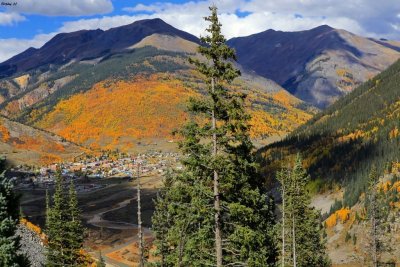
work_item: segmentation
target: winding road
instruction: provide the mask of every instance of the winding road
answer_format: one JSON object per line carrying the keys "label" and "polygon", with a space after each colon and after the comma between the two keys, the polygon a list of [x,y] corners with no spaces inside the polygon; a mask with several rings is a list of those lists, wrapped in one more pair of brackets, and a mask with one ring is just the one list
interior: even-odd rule
{"label": "winding road", "polygon": [[[133,231],[138,229],[138,225],[125,222],[107,220],[103,219],[103,215],[109,212],[123,208],[127,206],[132,200],[136,200],[138,198],[134,197],[134,198],[127,199],[118,203],[115,207],[108,209],[104,211],[93,214],[91,218],[87,222],[87,223],[100,228],[101,227],[110,229],[125,230],[131,230]],[[101,252],[107,265],[107,266],[126,267],[130,267],[132,266],[116,261],[106,255],[108,254],[117,251],[123,248],[138,242],[138,237],[139,236],[135,235],[128,239],[125,243],[118,245],[112,247],[112,248],[101,250]],[[151,235],[151,229],[144,227],[142,227],[143,233],[145,237]]]}

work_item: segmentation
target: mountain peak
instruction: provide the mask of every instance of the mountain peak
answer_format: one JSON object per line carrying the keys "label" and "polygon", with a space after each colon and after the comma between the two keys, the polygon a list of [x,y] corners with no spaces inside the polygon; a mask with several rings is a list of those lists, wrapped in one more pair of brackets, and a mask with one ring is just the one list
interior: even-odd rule
{"label": "mountain peak", "polygon": [[320,108],[324,108],[340,97],[353,89],[372,73],[375,74],[384,69],[400,56],[399,49],[395,44],[379,41],[374,41],[355,35],[344,30],[339,30],[327,25],[322,25],[309,30],[292,32],[285,32],[269,30],[248,36],[230,39],[227,43],[236,50],[239,63],[245,67],[254,71],[259,75],[273,80],[299,98]]}
{"label": "mountain peak", "polygon": [[188,41],[198,43],[198,38],[186,32],[177,29],[158,18],[135,21],[127,25],[117,27],[104,31],[100,29],[94,30],[83,30],[67,33],[59,33],[39,49],[26,51],[0,64],[0,78],[14,75],[16,73],[22,72],[42,66],[50,64],[64,64],[73,59],[78,60],[103,57],[111,54],[125,51],[142,40],[146,37],[155,34],[176,36]]}
{"label": "mountain peak", "polygon": [[310,30],[323,30],[327,31],[334,30],[336,29],[326,24],[322,25],[316,27]]}

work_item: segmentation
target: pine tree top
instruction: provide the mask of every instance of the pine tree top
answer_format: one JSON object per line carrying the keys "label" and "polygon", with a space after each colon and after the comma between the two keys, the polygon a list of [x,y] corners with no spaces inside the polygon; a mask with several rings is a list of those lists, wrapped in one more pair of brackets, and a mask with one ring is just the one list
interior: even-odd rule
{"label": "pine tree top", "polygon": [[[208,62],[202,62],[197,59],[190,59],[190,62],[196,65],[200,73],[201,73],[207,77],[212,78],[230,83],[233,80],[240,75],[240,71],[234,68],[232,64],[229,60],[236,60],[235,50],[226,45],[226,40],[224,36],[221,32],[221,24],[218,18],[216,5],[210,7],[211,14],[210,16],[203,18],[210,23],[209,27],[205,30],[210,34],[200,37],[202,45],[198,47],[198,52],[209,60]],[[211,78],[206,81],[211,82]]]}

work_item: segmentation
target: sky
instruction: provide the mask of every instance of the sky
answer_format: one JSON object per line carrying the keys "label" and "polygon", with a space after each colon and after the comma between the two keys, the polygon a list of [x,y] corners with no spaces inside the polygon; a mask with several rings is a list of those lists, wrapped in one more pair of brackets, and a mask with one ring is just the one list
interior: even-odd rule
{"label": "sky", "polygon": [[207,26],[202,18],[209,13],[208,6],[215,4],[219,10],[219,16],[223,26],[223,32],[228,39],[233,37],[244,36],[270,29],[285,31],[294,31],[305,30],[325,24],[335,28],[344,29],[362,36],[400,41],[400,0],[200,0],[170,0],[166,1],[138,0],[0,0],[0,63],[30,47],[39,48],[56,34],[62,32],[70,32],[85,29],[107,29],[131,23],[137,20],[158,17],[175,27],[198,36],[204,34],[203,29]]}

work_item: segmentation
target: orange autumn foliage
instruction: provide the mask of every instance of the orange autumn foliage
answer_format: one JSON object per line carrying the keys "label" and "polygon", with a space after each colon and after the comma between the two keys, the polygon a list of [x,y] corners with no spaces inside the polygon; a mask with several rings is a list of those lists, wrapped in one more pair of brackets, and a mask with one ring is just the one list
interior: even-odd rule
{"label": "orange autumn foliage", "polygon": [[347,222],[350,218],[351,210],[348,208],[340,208],[342,209],[338,210],[332,214],[326,219],[325,224],[327,228],[328,228],[332,227],[336,225],[339,220],[342,224]]}
{"label": "orange autumn foliage", "polygon": [[[183,125],[190,115],[186,112],[187,100],[191,97],[201,96],[199,92],[203,85],[199,83],[196,75],[191,73],[183,79],[169,74],[156,74],[146,77],[137,77],[122,81],[114,80],[108,80],[97,83],[88,91],[76,94],[67,99],[58,102],[54,108],[34,124],[38,127],[46,129],[59,135],[70,141],[86,146],[94,150],[105,149],[126,149],[139,139],[171,139],[171,132]],[[252,118],[250,122],[250,137],[255,138],[265,138],[272,135],[283,136],[311,118],[311,114],[296,107],[301,102],[283,90],[278,92],[269,93],[258,90],[249,89],[246,105]],[[242,93],[244,86],[239,83],[228,86],[233,93]],[[259,103],[273,103],[270,108],[264,109],[264,105]],[[277,108],[282,112],[277,112]]]}
{"label": "orange autumn foliage", "polygon": [[46,144],[46,148],[48,151],[63,152],[65,151],[65,147],[62,144],[53,142],[52,143],[48,143]]}
{"label": "orange autumn foliage", "polygon": [[62,161],[61,157],[58,156],[53,154],[47,153],[45,153],[41,155],[39,161],[42,165],[48,165],[54,163],[60,162]]}
{"label": "orange autumn foliage", "polygon": [[400,162],[393,162],[392,165],[392,173],[399,172],[400,172]]}
{"label": "orange autumn foliage", "polygon": [[398,138],[396,137],[400,135],[399,129],[396,127],[389,132],[389,136],[391,139]]}
{"label": "orange autumn foliage", "polygon": [[249,122],[250,126],[250,137],[254,138],[255,137],[266,137],[273,134],[280,134],[275,130],[277,125],[279,122],[276,120],[269,114],[261,110],[250,111],[251,118]]}
{"label": "orange autumn foliage", "polygon": [[330,228],[336,225],[337,221],[337,217],[335,213],[332,214],[326,219],[325,224],[327,228]]}
{"label": "orange autumn foliage", "polygon": [[400,192],[400,181],[398,181],[394,183],[392,187],[392,190],[394,190],[398,192],[399,194]]}
{"label": "orange autumn foliage", "polygon": [[62,161],[61,157],[55,153],[61,153],[65,151],[65,147],[61,144],[56,142],[51,142],[42,136],[33,137],[25,135],[20,136],[20,137],[13,140],[13,146],[18,149],[39,152],[40,157],[39,162],[40,164],[47,165],[53,163]]}
{"label": "orange autumn foliage", "polygon": [[3,142],[7,142],[10,138],[10,135],[9,131],[4,125],[1,119],[0,120],[0,132],[1,138]]}
{"label": "orange autumn foliage", "polygon": [[340,223],[345,223],[350,217],[350,212],[351,212],[349,208],[343,208],[339,210],[334,213],[337,213],[338,219],[342,222]]}
{"label": "orange autumn foliage", "polygon": [[115,142],[122,138],[139,138],[169,137],[172,131],[184,123],[188,116],[185,111],[188,98],[197,95],[194,91],[184,88],[180,81],[173,79],[159,81],[157,75],[149,78],[137,78],[132,81],[101,82],[97,84],[90,90],[84,93],[77,94],[66,100],[59,102],[51,113],[46,115],[44,119],[36,125],[50,130],[69,140],[79,143],[88,144],[95,148]]}
{"label": "orange autumn foliage", "polygon": [[378,192],[382,191],[386,193],[387,192],[389,191],[391,186],[391,182],[389,181],[385,181],[387,182],[380,182],[377,186],[377,190]]}
{"label": "orange autumn foliage", "polygon": [[20,223],[24,225],[30,230],[37,234],[40,238],[44,244],[47,244],[47,237],[39,226],[35,225],[24,218],[21,218],[20,221]]}
{"label": "orange autumn foliage", "polygon": [[23,135],[22,136],[17,139],[19,140],[15,140],[14,143],[13,143],[16,148],[30,150],[37,150],[43,145],[47,142],[46,141],[40,138],[32,138],[31,136]]}

